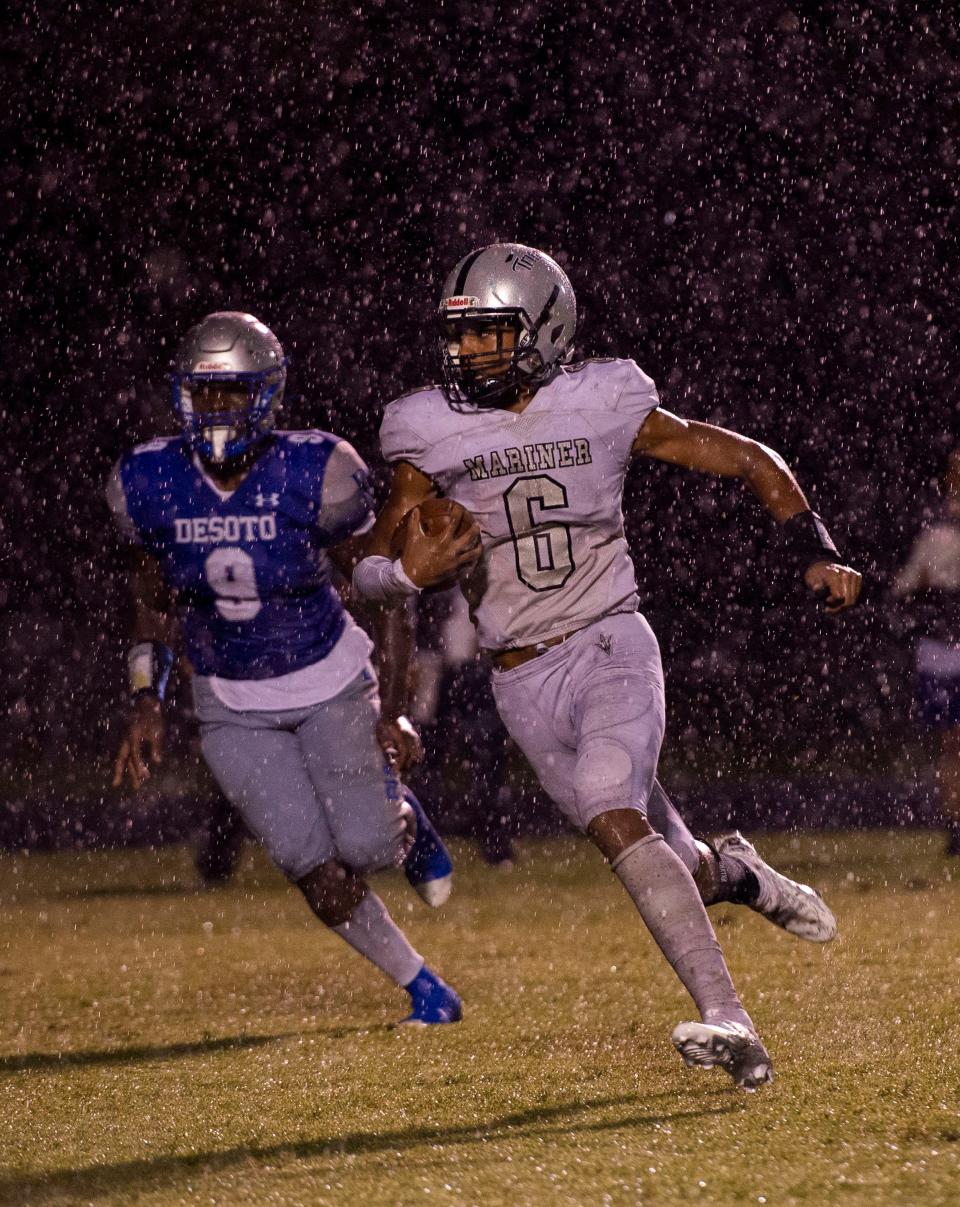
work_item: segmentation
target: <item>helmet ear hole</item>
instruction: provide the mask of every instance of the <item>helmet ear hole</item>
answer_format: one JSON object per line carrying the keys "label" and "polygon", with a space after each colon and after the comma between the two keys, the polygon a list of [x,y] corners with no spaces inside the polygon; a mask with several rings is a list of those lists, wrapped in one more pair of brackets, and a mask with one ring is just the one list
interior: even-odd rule
{"label": "helmet ear hole", "polygon": [[555,344],[563,333],[565,324],[559,324],[552,329],[550,335],[550,342]]}

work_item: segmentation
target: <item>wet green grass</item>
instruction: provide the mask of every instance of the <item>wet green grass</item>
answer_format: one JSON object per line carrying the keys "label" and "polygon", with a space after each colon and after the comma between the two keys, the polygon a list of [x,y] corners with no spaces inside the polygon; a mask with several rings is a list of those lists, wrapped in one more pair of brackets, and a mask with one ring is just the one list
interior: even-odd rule
{"label": "wet green grass", "polygon": [[668,1043],[670,1028],[691,1011],[618,886],[589,847],[572,839],[525,844],[512,874],[491,871],[461,846],[458,892],[442,912],[426,912],[398,875],[382,878],[379,889],[425,955],[463,992],[467,1009],[463,1025],[411,1033],[388,1028],[404,1012],[404,997],[312,921],[297,895],[251,853],[236,884],[215,892],[196,892],[186,851],[0,858],[0,1089],[0,1204],[640,1203],[921,1204],[960,1203],[960,867],[941,858],[939,836],[921,833],[771,837],[762,849],[828,891],[841,920],[842,939],[826,949],[798,943],[743,909],[712,912],[736,978],[773,1055],[778,1081],[754,1096],[735,1091],[723,1073],[686,1070]]}

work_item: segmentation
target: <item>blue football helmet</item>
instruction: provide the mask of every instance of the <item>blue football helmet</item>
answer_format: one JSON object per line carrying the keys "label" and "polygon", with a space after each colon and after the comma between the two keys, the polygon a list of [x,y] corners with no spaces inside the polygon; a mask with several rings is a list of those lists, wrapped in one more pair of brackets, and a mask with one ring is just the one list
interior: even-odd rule
{"label": "blue football helmet", "polygon": [[[243,456],[268,436],[274,425],[276,410],[282,399],[289,362],[277,337],[253,315],[229,311],[210,314],[188,332],[177,348],[170,377],[173,394],[173,405],[191,447],[206,461],[221,464]],[[195,409],[194,396],[198,386],[216,384],[246,387],[246,403],[242,409],[204,412]]]}

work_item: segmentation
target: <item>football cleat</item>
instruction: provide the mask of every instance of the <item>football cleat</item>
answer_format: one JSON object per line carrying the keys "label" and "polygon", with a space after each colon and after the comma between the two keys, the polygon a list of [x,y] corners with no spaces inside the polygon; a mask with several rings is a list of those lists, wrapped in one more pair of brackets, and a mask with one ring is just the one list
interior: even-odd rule
{"label": "football cleat", "polygon": [[837,922],[833,913],[815,889],[792,880],[773,869],[762,858],[754,846],[737,831],[718,840],[715,849],[721,858],[726,855],[736,858],[755,876],[758,887],[757,899],[746,903],[754,910],[793,935],[814,942],[827,942],[834,939],[837,933]]}
{"label": "football cleat", "polygon": [[424,965],[419,974],[405,988],[410,995],[413,1008],[409,1016],[403,1019],[399,1025],[420,1026],[454,1023],[462,1019],[462,1002],[456,991]]}
{"label": "football cleat", "polygon": [[760,1086],[774,1081],[770,1057],[756,1033],[744,1025],[735,1022],[714,1024],[686,1022],[677,1025],[670,1038],[687,1066],[707,1068],[719,1066],[729,1073],[738,1087],[751,1092]]}
{"label": "football cleat", "polygon": [[444,904],[449,898],[452,888],[453,865],[448,850],[427,816],[421,804],[410,790],[404,788],[404,802],[413,813],[416,823],[416,832],[412,847],[403,865],[407,880],[428,906],[436,908]]}

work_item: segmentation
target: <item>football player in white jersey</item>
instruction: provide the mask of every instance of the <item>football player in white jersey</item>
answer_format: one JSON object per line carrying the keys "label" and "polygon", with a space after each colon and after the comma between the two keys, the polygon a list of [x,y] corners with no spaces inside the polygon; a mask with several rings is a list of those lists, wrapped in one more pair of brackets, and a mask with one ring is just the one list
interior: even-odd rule
{"label": "football player in white jersey", "polygon": [[493,663],[493,691],[504,723],[560,809],[599,846],[700,1012],[701,1022],[678,1024],[672,1040],[688,1064],[723,1067],[748,1090],[772,1079],[770,1059],[736,993],[703,905],[722,900],[742,901],[794,934],[821,941],[834,937],[836,920],[817,893],[776,873],[738,833],[711,847],[694,840],[655,779],[664,726],[663,676],[657,641],[638,608],[638,593],[621,510],[625,474],[632,458],[649,456],[691,469],[743,479],[783,528],[784,538],[808,587],[835,613],[855,603],[861,576],[846,565],[781,457],[752,439],[662,410],[654,384],[631,359],[569,361],[577,322],[574,292],[562,268],[539,250],[516,244],[495,244],[471,253],[456,266],[443,287],[439,314],[443,385],[409,393],[387,406],[381,429],[383,456],[395,466],[391,492],[353,576],[357,591],[372,598],[389,599],[430,587],[457,565],[467,572],[475,556],[465,537],[437,540],[435,567],[429,567],[411,537],[396,560],[386,556],[399,519],[431,495],[449,496],[471,511],[482,532],[482,558],[462,582],[483,647]]}

